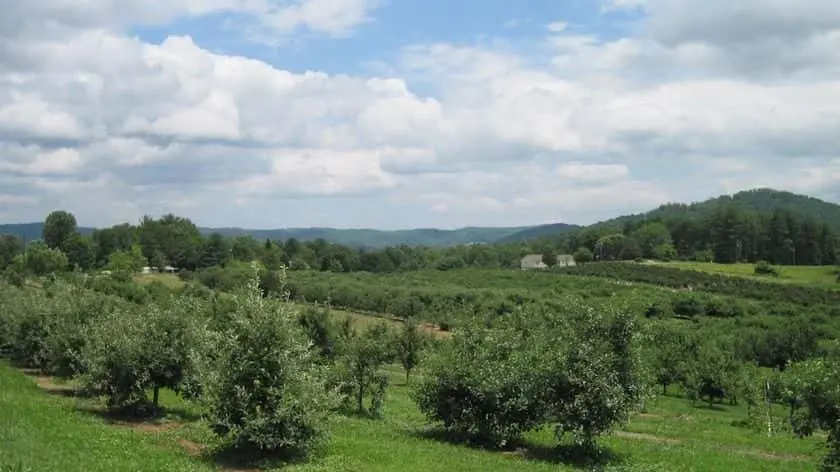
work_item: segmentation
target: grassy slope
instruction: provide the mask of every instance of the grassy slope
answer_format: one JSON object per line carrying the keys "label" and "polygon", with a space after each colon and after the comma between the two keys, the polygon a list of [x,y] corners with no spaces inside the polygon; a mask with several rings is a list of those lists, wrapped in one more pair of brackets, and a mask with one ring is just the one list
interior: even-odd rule
{"label": "grassy slope", "polygon": [[677,262],[662,263],[662,265],[688,270],[692,270],[714,274],[719,274],[759,279],[763,281],[785,283],[795,283],[819,286],[829,288],[840,288],[836,280],[835,267],[831,266],[777,266],[780,273],[779,277],[758,276],[754,275],[754,264],[720,264],[712,263],[679,261]]}
{"label": "grassy slope", "polygon": [[[149,427],[134,431],[104,424],[98,417],[75,411],[76,407],[92,408],[91,401],[38,392],[33,380],[0,363],[0,441],[4,450],[0,457],[0,468],[21,462],[32,470],[102,471],[213,470],[208,462],[198,458],[213,458],[209,451],[218,444],[202,421],[187,422],[174,429]],[[715,410],[693,406],[681,399],[662,397],[648,408],[645,414],[635,416],[625,429],[602,439],[612,456],[604,470],[649,471],[683,470],[700,471],[738,470],[743,471],[813,471],[821,451],[816,440],[796,440],[783,433],[771,438],[731,425],[746,415],[742,408],[724,405]],[[376,421],[354,416],[338,416],[326,456],[311,463],[286,466],[282,470],[302,472],[329,471],[341,472],[472,471],[535,471],[580,470],[575,465],[558,457],[550,431],[530,434],[528,447],[515,452],[505,453],[480,450],[423,437],[425,421],[412,402],[401,369],[393,365],[389,370],[392,380],[385,408],[385,419]],[[174,409],[195,413],[195,407],[164,391],[163,405]],[[228,463],[225,470],[245,470],[246,464]]]}
{"label": "grassy slope", "polygon": [[166,470],[179,471],[210,471],[214,468],[190,459],[180,451],[165,448],[134,432],[110,427],[93,417],[75,411],[72,404],[41,393],[32,381],[5,364],[0,363],[0,470],[83,472],[154,472]]}

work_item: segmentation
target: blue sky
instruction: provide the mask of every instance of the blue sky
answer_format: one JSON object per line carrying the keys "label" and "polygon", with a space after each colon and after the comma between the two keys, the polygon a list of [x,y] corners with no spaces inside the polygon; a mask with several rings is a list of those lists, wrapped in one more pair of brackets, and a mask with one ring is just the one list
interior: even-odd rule
{"label": "blue sky", "polygon": [[614,38],[627,31],[640,16],[633,9],[603,13],[598,2],[580,0],[564,2],[545,0],[502,1],[498,0],[465,0],[457,2],[442,0],[389,0],[376,10],[375,17],[364,23],[356,31],[338,39],[308,32],[290,37],[284,34],[266,34],[266,41],[277,41],[281,44],[263,44],[245,38],[231,23],[245,22],[242,15],[219,13],[198,17],[183,17],[163,26],[139,26],[131,28],[131,32],[147,42],[159,43],[172,34],[190,36],[201,48],[256,58],[278,67],[297,72],[316,70],[334,74],[370,74],[370,64],[397,57],[402,49],[413,44],[439,42],[467,45],[506,43],[511,47],[527,50],[544,38],[546,25],[556,22],[568,23],[568,30],[608,38]]}
{"label": "blue sky", "polygon": [[0,222],[37,221],[56,208],[70,210],[85,225],[109,225],[173,211],[206,226],[281,227],[320,226],[389,228],[523,225],[563,221],[584,224],[672,201],[693,201],[755,187],[774,187],[840,201],[840,99],[840,11],[832,0],[781,2],[708,0],[700,10],[687,0],[502,1],[336,0],[153,0],[142,2],[40,0],[12,4],[0,26]]}

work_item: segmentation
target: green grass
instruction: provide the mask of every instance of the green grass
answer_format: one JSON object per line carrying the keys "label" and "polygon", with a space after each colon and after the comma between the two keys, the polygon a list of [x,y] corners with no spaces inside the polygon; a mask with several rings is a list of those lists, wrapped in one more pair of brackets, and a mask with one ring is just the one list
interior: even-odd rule
{"label": "green grass", "polygon": [[[195,419],[198,412],[194,406],[165,391],[161,403],[172,412],[168,421],[183,421],[175,429],[147,427],[140,431],[106,424],[100,416],[86,412],[100,407],[93,401],[40,392],[33,380],[4,364],[0,364],[0,469],[20,464],[32,471],[207,471],[221,468],[210,458],[218,442],[204,422]],[[648,406],[646,413],[635,416],[623,430],[603,438],[600,443],[609,451],[609,459],[601,470],[626,471],[813,471],[822,452],[816,439],[797,440],[784,433],[771,437],[732,424],[746,416],[742,408],[726,405],[711,409],[676,398],[661,397]],[[527,447],[508,452],[488,451],[428,438],[423,433],[428,429],[423,417],[413,404],[401,368],[390,366],[391,383],[382,420],[340,415],[335,420],[332,437],[325,456],[310,463],[283,466],[281,470],[296,472],[332,471],[336,472],[481,471],[534,471],[592,470],[559,458],[551,431],[542,431],[529,435]],[[227,470],[247,470],[243,464],[229,464]]]}
{"label": "green grass", "polygon": [[185,282],[178,277],[177,275],[168,273],[151,273],[147,274],[143,274],[135,276],[134,279],[138,284],[149,284],[156,281],[161,283],[168,288],[173,289],[178,289],[184,286]]}
{"label": "green grass", "polygon": [[151,439],[133,431],[108,426],[96,417],[77,412],[72,401],[41,392],[33,381],[5,364],[0,363],[0,471],[120,472],[163,471],[206,471],[215,470],[210,466],[191,459],[181,452],[154,443]]}
{"label": "green grass", "polygon": [[693,270],[707,273],[754,278],[769,282],[790,283],[795,283],[840,289],[840,285],[837,281],[836,268],[832,266],[776,266],[780,273],[779,277],[765,276],[757,276],[754,272],[755,264],[725,264],[678,261],[676,262],[660,263],[663,265],[688,270]]}

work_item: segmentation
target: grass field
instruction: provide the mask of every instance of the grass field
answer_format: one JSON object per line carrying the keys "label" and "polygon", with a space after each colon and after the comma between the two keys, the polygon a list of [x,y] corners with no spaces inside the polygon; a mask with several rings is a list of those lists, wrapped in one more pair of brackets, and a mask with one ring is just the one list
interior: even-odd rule
{"label": "grass field", "polygon": [[144,284],[149,284],[156,281],[161,283],[171,289],[177,289],[182,287],[186,284],[177,275],[165,273],[151,273],[149,274],[143,274],[135,276],[134,279],[137,283]]}
{"label": "grass field", "polygon": [[697,262],[675,261],[677,262],[660,263],[663,265],[688,270],[693,270],[707,273],[755,278],[763,281],[785,283],[798,283],[840,289],[835,272],[836,268],[832,266],[776,266],[780,273],[779,277],[758,276],[754,275],[754,264],[722,264]]}
{"label": "grass field", "polygon": [[57,385],[47,377],[31,377],[0,362],[0,471],[156,471],[263,470],[359,472],[422,471],[542,471],[575,470],[649,471],[814,471],[821,451],[818,439],[797,440],[784,433],[771,437],[733,425],[746,416],[742,408],[725,405],[711,409],[671,397],[661,397],[642,414],[636,415],[625,428],[601,440],[608,453],[601,464],[579,464],[562,452],[548,431],[532,434],[518,450],[504,452],[486,451],[433,438],[410,397],[401,368],[389,367],[392,384],[387,396],[383,420],[341,415],[336,419],[326,457],[307,464],[261,467],[213,453],[218,444],[206,424],[199,420],[195,407],[166,391],[161,399],[171,413],[165,420],[154,423],[111,424],[99,414],[97,401],[68,396],[68,386]]}

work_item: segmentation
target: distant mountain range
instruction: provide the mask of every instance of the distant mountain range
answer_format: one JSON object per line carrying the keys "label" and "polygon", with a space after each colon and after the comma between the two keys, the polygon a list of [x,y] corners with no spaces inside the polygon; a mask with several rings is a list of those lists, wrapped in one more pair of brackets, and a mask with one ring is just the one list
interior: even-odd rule
{"label": "distant mountain range", "polygon": [[[528,240],[548,229],[550,235],[579,228],[577,225],[553,224],[542,226],[504,227],[467,227],[453,230],[431,229],[389,230],[318,228],[296,228],[261,230],[237,228],[199,228],[204,235],[216,232],[228,237],[243,236],[249,235],[261,240],[285,240],[293,238],[303,241],[308,241],[320,238],[333,243],[354,247],[381,248],[400,245],[442,247],[469,244],[491,244],[501,242],[515,242]],[[0,225],[0,234],[14,234],[24,238],[28,241],[41,238],[43,223],[32,223]],[[79,227],[78,231],[83,234],[91,234],[95,229],[88,227]]]}
{"label": "distant mountain range", "polygon": [[[250,235],[258,239],[286,240],[292,238],[305,241],[321,238],[330,242],[355,247],[381,248],[400,245],[441,247],[469,244],[513,244],[555,236],[582,228],[582,226],[563,223],[515,227],[467,227],[453,230],[431,229],[393,230],[318,228],[297,228],[262,230],[235,228],[199,228],[204,235],[216,232],[226,236]],[[648,212],[621,216],[591,225],[621,228],[625,222],[645,218],[660,218],[667,219],[671,216],[690,214],[698,217],[710,212],[727,199],[742,209],[765,212],[778,208],[790,210],[801,216],[809,217],[825,223],[840,233],[840,205],[811,197],[778,190],[764,188],[739,192],[733,195],[725,195],[690,204],[668,203]],[[0,234],[15,234],[30,240],[41,238],[43,223],[0,224]],[[91,233],[93,228],[78,228],[83,235]]]}

